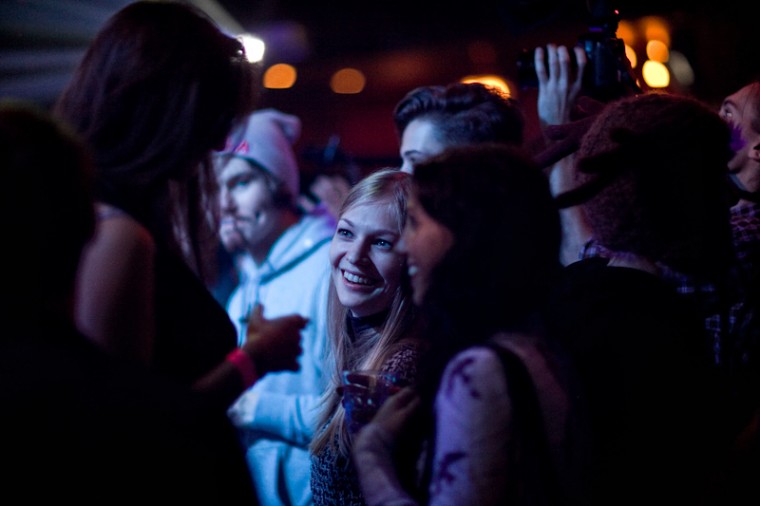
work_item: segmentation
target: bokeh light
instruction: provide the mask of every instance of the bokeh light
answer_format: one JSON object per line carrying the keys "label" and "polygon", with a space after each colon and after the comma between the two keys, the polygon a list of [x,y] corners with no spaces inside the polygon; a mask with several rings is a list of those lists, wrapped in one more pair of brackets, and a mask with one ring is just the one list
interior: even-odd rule
{"label": "bokeh light", "polygon": [[647,41],[646,52],[648,59],[663,63],[669,62],[669,49],[663,42],[659,40],[654,39]]}
{"label": "bokeh light", "polygon": [[253,35],[247,33],[241,35],[238,37],[243,45],[245,50],[247,59],[253,63],[261,62],[264,57],[266,47],[263,40]]}
{"label": "bokeh light", "polygon": [[624,41],[627,46],[633,46],[636,44],[638,36],[636,30],[634,26],[630,21],[624,20],[619,20],[618,27],[616,32],[616,36]]}
{"label": "bokeh light", "polygon": [[642,75],[647,85],[652,88],[666,88],[670,83],[670,74],[667,68],[663,63],[652,60],[646,60],[642,67]]}
{"label": "bokeh light", "polygon": [[638,59],[635,51],[631,45],[625,44],[624,48],[626,57],[630,61],[631,68],[636,68],[638,63]]}
{"label": "bokeh light", "polygon": [[281,63],[270,66],[265,72],[263,78],[263,84],[265,88],[272,89],[287,89],[293,87],[297,79],[297,71],[292,65]]}
{"label": "bokeh light", "polygon": [[674,77],[682,86],[691,86],[694,82],[695,76],[693,68],[686,57],[681,52],[673,51],[670,54],[669,66]]}
{"label": "bokeh light", "polygon": [[366,84],[366,78],[362,72],[354,68],[343,68],[334,73],[330,81],[330,87],[334,93],[341,94],[356,94],[362,92]]}
{"label": "bokeh light", "polygon": [[644,36],[647,41],[656,40],[660,41],[670,48],[670,31],[667,22],[662,18],[658,16],[646,16],[641,18],[640,22],[643,27]]}
{"label": "bokeh light", "polygon": [[497,75],[489,74],[485,75],[472,75],[464,77],[459,80],[463,83],[468,83],[477,82],[497,89],[508,96],[513,96],[510,87],[504,78]]}

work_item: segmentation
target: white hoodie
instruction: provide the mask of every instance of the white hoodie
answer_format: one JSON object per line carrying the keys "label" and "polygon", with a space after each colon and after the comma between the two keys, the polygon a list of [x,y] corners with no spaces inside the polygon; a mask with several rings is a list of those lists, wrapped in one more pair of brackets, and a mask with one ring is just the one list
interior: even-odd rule
{"label": "white hoodie", "polygon": [[335,229],[335,220],[327,214],[305,216],[277,240],[265,262],[257,268],[251,260],[245,263],[239,284],[230,297],[227,310],[238,329],[239,343],[245,341],[247,317],[255,303],[262,303],[266,319],[296,313],[310,319],[302,334],[303,353],[299,359],[300,371],[268,373],[245,392],[230,408],[228,414],[238,430],[246,450],[248,461],[262,506],[307,505],[312,503],[309,479],[310,461],[308,446],[314,433],[319,401],[326,384],[327,356],[327,294],[330,281],[329,248]]}

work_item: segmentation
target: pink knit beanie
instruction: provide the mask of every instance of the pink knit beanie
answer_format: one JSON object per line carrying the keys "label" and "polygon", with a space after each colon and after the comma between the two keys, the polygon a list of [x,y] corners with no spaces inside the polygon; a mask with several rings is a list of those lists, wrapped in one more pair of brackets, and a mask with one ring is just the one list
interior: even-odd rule
{"label": "pink knit beanie", "polygon": [[298,197],[300,190],[299,168],[293,146],[300,136],[301,130],[301,122],[299,118],[272,108],[258,110],[252,113],[244,124],[230,135],[222,153],[241,158],[250,162],[269,173],[284,184],[294,200]]}

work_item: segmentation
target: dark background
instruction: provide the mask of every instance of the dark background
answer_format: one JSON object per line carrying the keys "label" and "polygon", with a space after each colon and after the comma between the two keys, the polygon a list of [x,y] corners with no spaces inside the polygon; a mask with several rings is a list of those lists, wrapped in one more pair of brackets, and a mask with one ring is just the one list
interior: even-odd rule
{"label": "dark background", "polygon": [[[338,152],[365,169],[397,162],[397,142],[391,116],[394,105],[406,92],[419,85],[446,83],[474,73],[498,73],[514,84],[519,50],[553,42],[571,45],[589,29],[589,4],[584,0],[469,0],[430,2],[407,0],[366,1],[196,0],[201,6],[213,10],[223,26],[243,28],[262,37],[268,44],[264,67],[279,62],[292,63],[298,70],[298,82],[289,90],[264,90],[261,105],[275,107],[302,117],[304,130],[296,149],[304,156],[303,167],[313,171],[313,162],[323,160],[328,143],[337,143]],[[105,19],[130,1],[122,0],[0,0],[0,96],[26,98],[49,106],[66,83],[84,48]],[[671,48],[685,54],[696,74],[693,84],[674,91],[695,95],[717,107],[721,99],[758,75],[760,60],[757,23],[760,12],[758,2],[621,0],[590,4],[605,10],[617,8],[623,20],[636,20],[648,15],[662,16],[671,28]],[[327,85],[333,72],[345,66],[359,68],[368,79],[364,92],[354,95],[335,95]],[[535,111],[535,89],[513,89],[530,116]],[[527,135],[537,134],[535,123],[530,122]]]}

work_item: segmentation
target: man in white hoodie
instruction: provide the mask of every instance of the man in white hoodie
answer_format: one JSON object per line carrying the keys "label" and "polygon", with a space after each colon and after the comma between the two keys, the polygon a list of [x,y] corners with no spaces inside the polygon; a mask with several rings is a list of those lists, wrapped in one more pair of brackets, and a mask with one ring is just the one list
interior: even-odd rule
{"label": "man in white hoodie", "polygon": [[267,506],[311,504],[308,445],[313,434],[317,405],[325,384],[323,373],[326,368],[326,300],[330,280],[328,254],[330,241],[335,229],[334,219],[327,214],[305,214],[298,208],[299,172],[293,145],[300,134],[301,124],[297,117],[272,109],[264,109],[253,113],[243,128],[232,134],[217,161],[217,172],[221,195],[221,220],[220,237],[225,248],[236,255],[240,282],[231,295],[227,305],[229,315],[238,328],[240,344],[245,338],[245,326],[255,306],[261,305],[266,318],[295,313],[310,319],[302,334],[302,353],[299,371],[268,374],[244,393],[230,408],[228,414],[239,431],[261,504]]}

